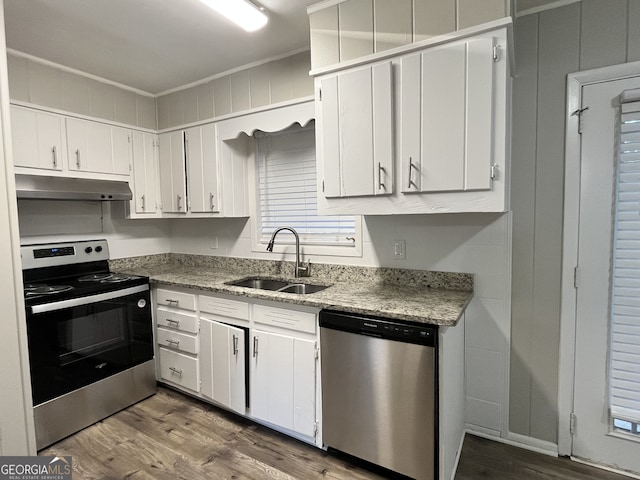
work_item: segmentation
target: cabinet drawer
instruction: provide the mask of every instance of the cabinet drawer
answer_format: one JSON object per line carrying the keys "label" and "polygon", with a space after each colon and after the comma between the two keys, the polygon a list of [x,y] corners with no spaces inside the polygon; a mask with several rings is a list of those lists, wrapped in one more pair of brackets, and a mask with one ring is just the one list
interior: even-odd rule
{"label": "cabinet drawer", "polygon": [[188,310],[195,311],[195,295],[191,294],[161,289],[156,289],[156,300],[158,305],[164,305]]}
{"label": "cabinet drawer", "polygon": [[197,359],[186,355],[163,348],[159,348],[160,377],[194,391],[198,391]]}
{"label": "cabinet drawer", "polygon": [[167,327],[174,329],[192,333],[198,333],[198,324],[196,315],[169,310],[159,307],[156,311],[156,322],[158,326]]}
{"label": "cabinet drawer", "polygon": [[175,331],[162,328],[157,328],[157,343],[161,346],[193,354],[197,354],[199,344],[198,337],[191,335]]}
{"label": "cabinet drawer", "polygon": [[275,307],[269,307],[261,305],[254,305],[254,321],[257,323],[266,324],[297,331],[314,334],[316,330],[317,319],[315,314],[307,312],[303,312]]}
{"label": "cabinet drawer", "polygon": [[199,295],[199,305],[200,311],[223,316],[247,320],[249,319],[249,303],[244,301],[240,301],[222,298],[203,295]]}

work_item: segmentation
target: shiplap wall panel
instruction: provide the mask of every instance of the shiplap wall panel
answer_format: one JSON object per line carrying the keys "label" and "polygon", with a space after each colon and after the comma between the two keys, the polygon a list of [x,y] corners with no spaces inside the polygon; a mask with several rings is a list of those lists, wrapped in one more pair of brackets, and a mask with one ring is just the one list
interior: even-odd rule
{"label": "shiplap wall panel", "polygon": [[17,57],[13,55],[7,55],[9,88],[10,98],[14,100],[29,102],[29,84],[28,80],[29,76],[28,71],[28,59],[21,57]]}
{"label": "shiplap wall panel", "polygon": [[339,19],[339,37],[340,61],[344,61],[354,59],[374,53],[373,32],[373,0],[350,0],[338,5]]}
{"label": "shiplap wall panel", "polygon": [[539,40],[539,67],[536,182],[534,266],[534,316],[537,326],[531,330],[531,372],[532,376],[530,433],[533,437],[553,442],[557,439],[557,412],[560,300],[564,171],[564,127],[566,80],[566,74],[578,71],[580,15],[580,4],[572,4],[566,7],[540,13]]}
{"label": "shiplap wall panel", "polygon": [[293,85],[292,78],[292,69],[290,57],[288,57],[269,63],[269,79],[271,94],[271,103],[276,103],[288,100],[292,98]]}
{"label": "shiplap wall panel", "polygon": [[198,103],[197,86],[195,86],[182,91],[183,117],[183,122],[186,124],[190,123],[195,122],[199,119],[198,108]]}
{"label": "shiplap wall panel", "polygon": [[109,120],[115,120],[114,96],[113,92],[114,88],[112,85],[106,84],[92,79],[88,79],[89,105],[89,115],[92,116]]}
{"label": "shiplap wall panel", "polygon": [[293,87],[292,94],[292,98],[298,98],[313,95],[314,84],[313,79],[309,74],[311,67],[310,52],[302,52],[291,57]]}
{"label": "shiplap wall panel", "polygon": [[[136,113],[136,92],[113,88],[114,116],[115,121],[131,125],[136,125],[137,118]],[[64,78],[62,84],[64,87]]]}
{"label": "shiplap wall panel", "polygon": [[258,107],[270,104],[269,64],[265,64],[252,69],[249,71],[250,79],[250,85],[251,107]]}
{"label": "shiplap wall panel", "polygon": [[640,2],[636,1],[630,1],[628,11],[628,27],[627,50],[627,62],[640,61]]}
{"label": "shiplap wall panel", "polygon": [[36,104],[58,109],[61,107],[60,96],[60,71],[50,66],[34,62],[28,62],[28,77],[29,101]]}
{"label": "shiplap wall panel", "polygon": [[182,92],[178,91],[170,94],[167,98],[168,118],[169,123],[173,125],[179,125],[184,123],[183,107],[182,96]]}
{"label": "shiplap wall panel", "polygon": [[581,7],[581,35],[580,70],[586,70],[626,62],[627,36],[627,14],[628,0],[609,0],[605,2],[598,0],[583,1]]}
{"label": "shiplap wall panel", "polygon": [[144,95],[136,94],[137,125],[144,128],[155,129],[157,128],[157,122],[156,101],[154,97]]}
{"label": "shiplap wall panel", "polygon": [[414,31],[414,43],[428,38],[433,36],[455,31],[456,27],[456,5],[455,0],[414,0],[414,17],[413,21]]}
{"label": "shiplap wall panel", "polygon": [[461,29],[484,23],[507,16],[507,0],[484,0],[480,2],[476,0],[457,0],[457,29]]}
{"label": "shiplap wall panel", "polygon": [[198,120],[211,119],[214,115],[214,109],[213,86],[211,82],[202,84],[196,87],[197,91],[198,113]]}
{"label": "shiplap wall panel", "polygon": [[374,40],[375,44],[374,48],[377,53],[382,51],[411,43],[413,38],[412,15],[412,0],[374,0]]}
{"label": "shiplap wall panel", "polygon": [[[214,110],[215,116],[225,115],[231,113],[231,95],[230,76],[225,76],[214,80],[213,84],[214,94]],[[176,124],[165,125],[158,128],[165,128],[171,126],[178,125]]]}
{"label": "shiplap wall panel", "polygon": [[339,52],[339,36],[338,13],[338,4],[309,14],[310,33],[311,65],[316,68],[337,63],[340,61]]}
{"label": "shiplap wall panel", "polygon": [[511,181],[513,186],[511,200],[513,216],[512,277],[512,313],[510,394],[509,427],[511,431],[525,435],[529,435],[529,400],[531,393],[531,372],[528,367],[531,355],[531,347],[530,338],[533,325],[533,289],[535,212],[532,207],[535,203],[535,191],[536,139],[534,134],[537,124],[537,72],[538,16],[532,15],[521,18],[517,24],[517,34],[515,38],[515,55],[517,59],[517,70],[513,84],[513,98],[518,100],[512,114],[512,136]]}
{"label": "shiplap wall panel", "polygon": [[229,79],[231,87],[231,108],[233,113],[251,109],[249,78],[249,70],[241,70],[230,75]]}
{"label": "shiplap wall panel", "polygon": [[61,109],[63,110],[86,115],[90,114],[89,108],[88,79],[84,77],[67,72],[61,70],[61,89],[60,93],[61,99]]}

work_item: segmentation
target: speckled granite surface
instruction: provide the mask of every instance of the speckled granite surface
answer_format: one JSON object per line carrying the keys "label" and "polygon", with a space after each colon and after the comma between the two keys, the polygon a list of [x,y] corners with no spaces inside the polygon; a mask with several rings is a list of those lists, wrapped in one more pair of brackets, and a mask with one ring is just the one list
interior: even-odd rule
{"label": "speckled granite surface", "polygon": [[[447,326],[455,325],[473,296],[473,278],[472,274],[323,264],[312,264],[312,277],[293,279],[293,263],[252,259],[176,254],[162,254],[149,256],[110,260],[112,271],[126,272],[149,276],[153,284],[170,285],[295,304],[432,324]],[[224,283],[244,278],[249,276],[282,279],[292,283],[310,283],[330,286],[324,290],[313,294],[301,295],[225,285]]]}

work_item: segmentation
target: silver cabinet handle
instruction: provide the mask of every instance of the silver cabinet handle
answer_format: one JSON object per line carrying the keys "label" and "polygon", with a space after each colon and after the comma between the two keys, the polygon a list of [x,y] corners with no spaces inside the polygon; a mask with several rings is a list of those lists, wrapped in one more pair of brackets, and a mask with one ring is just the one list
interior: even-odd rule
{"label": "silver cabinet handle", "polygon": [[254,358],[257,357],[258,353],[258,337],[253,336],[253,356]]}
{"label": "silver cabinet handle", "polygon": [[412,181],[412,173],[414,169],[415,169],[417,173],[418,169],[416,165],[412,163],[412,157],[409,157],[410,162],[409,165],[408,188],[412,188],[412,185],[417,188],[418,186],[416,183]]}
{"label": "silver cabinet handle", "polygon": [[145,194],[141,195],[141,207],[143,211],[146,209],[145,206],[145,195],[143,195]]}
{"label": "silver cabinet handle", "polygon": [[166,299],[166,302],[171,306],[173,304],[175,304],[177,306],[179,302],[179,300],[170,299]]}
{"label": "silver cabinet handle", "polygon": [[177,369],[173,367],[169,367],[169,370],[175,374],[179,376],[182,376],[183,374],[182,370]]}
{"label": "silver cabinet handle", "polygon": [[214,194],[212,193],[210,193],[210,209],[213,210],[214,210]]}
{"label": "silver cabinet handle", "polygon": [[238,355],[238,340],[239,340],[238,336],[234,335],[233,336],[233,355],[236,356]]}
{"label": "silver cabinet handle", "polygon": [[166,322],[171,325],[175,325],[176,329],[178,327],[180,322],[176,320],[170,319],[166,319]]}
{"label": "silver cabinet handle", "polygon": [[79,169],[81,164],[80,159],[80,151],[78,148],[75,153],[76,157],[76,164],[78,169]]}
{"label": "silver cabinet handle", "polygon": [[57,155],[56,146],[53,146],[52,148],[53,166],[56,167],[57,167]]}
{"label": "silver cabinet handle", "polygon": [[180,211],[182,209],[181,204],[182,198],[178,193],[177,198],[177,210]]}
{"label": "silver cabinet handle", "polygon": [[168,339],[167,338],[166,343],[167,343],[171,346],[175,345],[175,347],[178,347],[180,342],[178,340]]}
{"label": "silver cabinet handle", "polygon": [[384,167],[382,167],[380,162],[378,162],[378,190],[386,190],[385,185],[382,180],[382,175],[385,171]]}

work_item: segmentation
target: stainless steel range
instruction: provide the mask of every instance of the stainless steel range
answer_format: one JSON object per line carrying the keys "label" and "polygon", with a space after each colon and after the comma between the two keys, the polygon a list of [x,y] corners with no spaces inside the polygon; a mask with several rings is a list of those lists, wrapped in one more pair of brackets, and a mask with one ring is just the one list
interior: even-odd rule
{"label": "stainless steel range", "polygon": [[33,398],[37,448],[41,449],[156,392],[149,278],[110,272],[108,263],[109,255],[106,239],[52,244],[25,245],[21,247],[32,392]]}

